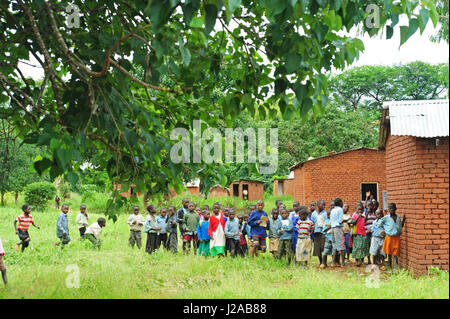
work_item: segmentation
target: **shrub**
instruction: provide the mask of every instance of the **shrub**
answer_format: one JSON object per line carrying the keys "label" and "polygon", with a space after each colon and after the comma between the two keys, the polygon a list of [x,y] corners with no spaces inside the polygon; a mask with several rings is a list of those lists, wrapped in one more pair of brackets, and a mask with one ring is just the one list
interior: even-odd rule
{"label": "shrub", "polygon": [[69,183],[61,183],[59,187],[59,191],[60,197],[64,199],[65,198],[70,198],[70,194],[71,188]]}
{"label": "shrub", "polygon": [[82,200],[85,201],[89,199],[93,198],[95,193],[99,192],[98,186],[93,184],[86,184],[80,186],[80,192],[82,196]]}
{"label": "shrub", "polygon": [[38,182],[27,185],[24,190],[25,196],[25,202],[31,205],[34,209],[39,211],[43,211],[48,201],[54,198],[56,194],[56,187],[52,183],[48,182]]}

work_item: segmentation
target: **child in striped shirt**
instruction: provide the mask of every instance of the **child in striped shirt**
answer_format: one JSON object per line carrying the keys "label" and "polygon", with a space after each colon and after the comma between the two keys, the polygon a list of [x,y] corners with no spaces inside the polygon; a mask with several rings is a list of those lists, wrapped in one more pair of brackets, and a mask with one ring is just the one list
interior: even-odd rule
{"label": "child in striped shirt", "polygon": [[300,262],[300,268],[307,268],[307,264],[311,257],[312,244],[311,235],[314,229],[314,224],[312,220],[307,218],[307,207],[302,205],[299,209],[299,219],[296,224],[298,240],[297,240],[295,256],[296,256],[296,261]]}
{"label": "child in striped shirt", "polygon": [[[33,218],[30,214],[31,210],[31,206],[25,203],[22,207],[23,215],[17,217],[17,218],[14,222],[15,233],[19,236],[20,242],[16,243],[15,248],[18,251],[21,244],[22,246],[21,251],[23,252],[26,247],[28,247],[30,241],[30,237],[28,231],[30,224],[39,229],[41,228],[35,224]],[[19,223],[18,228],[17,225],[18,221]]]}

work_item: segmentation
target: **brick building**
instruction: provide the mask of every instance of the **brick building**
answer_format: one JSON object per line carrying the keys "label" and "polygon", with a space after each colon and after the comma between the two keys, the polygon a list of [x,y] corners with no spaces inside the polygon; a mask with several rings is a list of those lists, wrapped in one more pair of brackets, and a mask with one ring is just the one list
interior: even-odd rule
{"label": "brick building", "polygon": [[273,182],[273,195],[276,196],[289,195],[294,197],[294,173],[292,170],[291,173],[286,178],[274,179]]}
{"label": "brick building", "polygon": [[229,188],[225,188],[218,184],[213,186],[209,189],[208,196],[208,198],[225,197],[229,197],[230,195],[230,190]]}
{"label": "brick building", "polygon": [[449,124],[449,100],[431,100],[429,101],[408,101],[386,102],[383,106],[379,137],[379,149],[386,151],[386,170],[387,196],[388,202],[396,203],[399,215],[406,214],[406,223],[401,239],[401,250],[399,260],[400,266],[413,270],[418,275],[426,273],[429,266],[434,266],[448,270],[449,260]]}
{"label": "brick building", "polygon": [[243,200],[246,196],[249,201],[261,200],[265,199],[264,198],[264,182],[253,180],[241,180],[239,181],[235,181],[230,184],[230,195],[238,197]]}
{"label": "brick building", "polygon": [[381,208],[383,207],[382,192],[386,190],[385,165],[385,153],[376,149],[366,148],[359,148],[338,153],[332,152],[327,155],[298,163],[289,169],[294,172],[294,200],[299,201],[301,205],[307,205],[310,201],[325,200],[327,208],[330,201],[338,197],[350,205],[350,211],[354,210],[356,201],[365,200],[368,195],[374,195],[374,198],[378,200]]}

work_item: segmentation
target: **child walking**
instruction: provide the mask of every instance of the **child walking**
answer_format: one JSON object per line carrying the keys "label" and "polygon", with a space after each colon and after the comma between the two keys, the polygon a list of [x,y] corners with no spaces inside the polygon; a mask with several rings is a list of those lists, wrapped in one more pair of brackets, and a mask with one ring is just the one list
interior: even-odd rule
{"label": "child walking", "polygon": [[69,211],[69,207],[67,204],[63,204],[61,208],[61,213],[59,216],[57,220],[56,229],[56,234],[60,241],[55,243],[54,245],[55,247],[61,244],[61,249],[64,249],[64,246],[68,244],[71,240],[69,234],[68,221],[68,217],[67,215]]}
{"label": "child walking", "polygon": [[293,226],[292,221],[289,217],[289,212],[285,209],[281,209],[281,218],[278,219],[276,223],[277,225],[277,231],[280,237],[279,249],[278,258],[282,259],[287,258],[289,265],[292,259],[293,253],[292,246]]}
{"label": "child walking", "polygon": [[102,228],[106,226],[106,219],[101,217],[97,219],[97,221],[89,226],[86,230],[85,234],[85,238],[89,240],[92,244],[92,249],[100,249],[101,245],[101,241],[100,237],[102,230]]}
{"label": "child walking", "polygon": [[7,285],[8,281],[7,279],[6,268],[3,258],[3,257],[5,254],[4,246],[3,248],[1,237],[0,240],[0,271],[2,275],[2,279],[4,283],[4,285]]}
{"label": "child walking", "polygon": [[224,231],[226,238],[226,250],[230,251],[230,255],[234,258],[236,254],[239,244],[240,237],[239,232],[239,222],[238,218],[235,218],[235,213],[233,209],[229,207],[228,214],[228,219],[225,225],[225,231]]}
{"label": "child walking", "polygon": [[[31,224],[38,229],[41,228],[35,224],[33,218],[30,213],[31,211],[31,206],[25,203],[22,207],[23,215],[18,216],[14,223],[15,233],[19,236],[20,242],[16,243],[15,248],[18,251],[21,244],[21,249],[22,253],[28,245],[29,247],[30,237],[28,231]],[[18,228],[17,226],[17,222],[19,222]]]}
{"label": "child walking", "polygon": [[390,203],[388,207],[389,211],[389,215],[382,217],[378,224],[383,227],[386,235],[383,245],[382,251],[388,256],[388,264],[391,269],[396,269],[398,265],[398,258],[400,251],[400,236],[402,233],[402,229],[404,226],[406,219],[404,214],[402,219],[396,214],[397,208],[395,203]]}
{"label": "child walking", "polygon": [[139,250],[140,249],[142,245],[142,233],[141,233],[143,225],[145,224],[145,220],[143,216],[139,213],[140,209],[140,207],[136,205],[134,206],[133,207],[133,214],[130,215],[127,221],[127,223],[130,227],[130,231],[129,244],[133,249],[134,247],[135,243]]}
{"label": "child walking", "polygon": [[145,249],[147,253],[151,254],[152,252],[156,250],[157,244],[157,233],[160,229],[157,224],[155,215],[156,213],[156,209],[155,205],[152,204],[146,207],[149,214],[146,219],[144,226],[144,233],[147,233],[146,249]]}
{"label": "child walking", "polygon": [[211,239],[208,233],[209,226],[210,212],[206,209],[202,211],[202,216],[203,218],[198,222],[197,231],[198,238],[199,242],[198,253],[201,256],[209,256],[210,254],[210,239]]}
{"label": "child walking", "polygon": [[174,253],[178,252],[178,247],[177,226],[177,219],[176,210],[175,206],[170,206],[168,209],[167,227],[168,237],[168,245],[170,250]]}
{"label": "child walking", "polygon": [[86,230],[86,229],[88,226],[88,220],[89,218],[87,213],[86,212],[86,205],[82,204],[80,207],[80,212],[77,216],[76,219],[76,223],[77,223],[80,235],[80,239],[82,239]]}
{"label": "child walking", "polygon": [[220,255],[218,256],[224,255],[225,251],[225,235],[224,231],[225,227],[225,221],[223,213],[220,210],[220,203],[216,202],[213,206],[213,213],[210,218],[210,222],[208,230],[208,234],[211,238],[210,243],[210,256]]}
{"label": "child walking", "polygon": [[297,244],[296,249],[296,261],[300,263],[300,268],[302,269],[307,268],[307,264],[311,257],[312,244],[311,235],[314,230],[314,224],[311,219],[308,219],[307,207],[302,205],[299,209],[299,219],[296,225],[298,236]]}
{"label": "child walking", "polygon": [[197,253],[197,226],[200,219],[198,215],[195,210],[196,205],[192,201],[188,205],[188,213],[184,214],[183,221],[183,227],[182,225],[184,235],[183,240],[183,250],[185,254],[190,253],[191,249],[191,244],[192,242],[195,256]]}
{"label": "child walking", "polygon": [[157,241],[157,249],[162,245],[165,250],[168,250],[167,235],[167,212],[166,208],[161,208],[160,210],[160,214],[156,219],[158,227],[161,227],[160,231],[158,231],[157,236],[158,236]]}
{"label": "child walking", "polygon": [[269,250],[272,255],[276,258],[278,258],[279,250],[279,246],[280,238],[279,234],[277,230],[277,222],[279,219],[279,212],[276,208],[272,210],[271,218],[269,221]]}

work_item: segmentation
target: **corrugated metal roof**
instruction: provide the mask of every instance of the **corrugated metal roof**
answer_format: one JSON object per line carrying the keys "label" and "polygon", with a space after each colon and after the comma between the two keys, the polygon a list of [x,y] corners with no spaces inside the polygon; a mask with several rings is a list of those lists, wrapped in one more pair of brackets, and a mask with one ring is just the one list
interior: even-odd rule
{"label": "corrugated metal roof", "polygon": [[449,136],[449,100],[415,100],[410,101],[401,101],[385,102],[382,107],[389,110],[390,132],[391,135],[403,135],[427,138],[440,137],[445,137]]}

